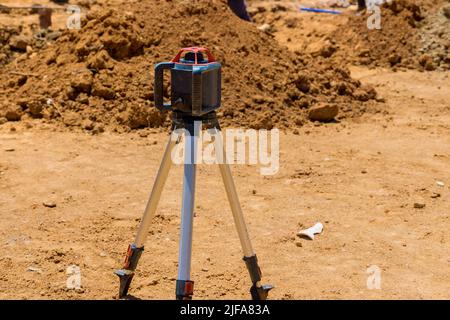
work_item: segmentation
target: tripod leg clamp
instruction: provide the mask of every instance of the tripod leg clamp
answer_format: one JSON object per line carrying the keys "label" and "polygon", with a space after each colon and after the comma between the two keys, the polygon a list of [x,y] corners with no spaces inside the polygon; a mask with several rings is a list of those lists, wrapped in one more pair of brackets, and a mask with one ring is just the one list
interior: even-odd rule
{"label": "tripod leg clamp", "polygon": [[125,260],[123,269],[115,271],[115,274],[119,276],[120,281],[119,294],[119,298],[125,297],[128,293],[129,288],[134,275],[137,264],[144,249],[144,247],[139,248],[132,244],[128,246],[127,254]]}
{"label": "tripod leg clamp", "polygon": [[194,282],[189,280],[177,280],[176,285],[176,299],[179,300],[192,300],[192,298],[194,287]]}
{"label": "tripod leg clamp", "polygon": [[260,283],[262,274],[260,268],[258,264],[257,256],[254,255],[250,257],[244,257],[243,259],[245,262],[251,278],[253,284],[250,290],[251,295],[253,300],[266,300],[269,292],[274,287],[270,285],[261,285]]}

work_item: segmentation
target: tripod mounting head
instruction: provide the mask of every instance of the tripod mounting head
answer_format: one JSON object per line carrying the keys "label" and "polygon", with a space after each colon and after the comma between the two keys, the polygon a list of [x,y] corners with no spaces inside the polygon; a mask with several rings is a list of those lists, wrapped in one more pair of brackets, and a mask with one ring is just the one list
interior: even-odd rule
{"label": "tripod mounting head", "polygon": [[[188,116],[201,117],[219,108],[221,100],[221,64],[217,62],[212,54],[207,48],[197,47],[182,48],[177,55],[169,62],[162,62],[155,65],[155,76],[154,91],[155,105],[160,111],[171,110],[184,116]],[[164,70],[170,70],[171,76],[171,91],[170,104],[164,104]]]}

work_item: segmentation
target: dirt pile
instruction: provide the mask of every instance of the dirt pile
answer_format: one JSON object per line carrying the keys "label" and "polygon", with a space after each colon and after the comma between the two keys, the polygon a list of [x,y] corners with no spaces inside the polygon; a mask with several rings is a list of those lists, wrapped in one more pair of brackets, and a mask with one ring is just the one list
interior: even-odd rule
{"label": "dirt pile", "polygon": [[449,4],[445,1],[435,0],[422,0],[418,1],[408,0],[397,0],[383,4],[380,11],[381,16],[380,25],[381,29],[368,30],[367,23],[374,13],[369,12],[360,16],[353,16],[329,38],[340,47],[338,55],[348,57],[353,63],[372,66],[381,66],[419,68],[427,70],[434,70],[438,68],[446,70],[450,68],[450,58],[448,54],[450,46],[450,21],[445,15],[443,8]]}
{"label": "dirt pile", "polygon": [[116,10],[111,9],[88,12],[84,18],[82,30],[65,30],[56,42],[33,56],[20,56],[20,64],[13,63],[5,67],[0,78],[0,89],[2,93],[0,105],[0,116],[12,121],[31,117],[62,121],[68,127],[82,127],[87,130],[102,131],[106,126],[117,131],[168,125],[169,121],[167,115],[162,115],[153,108],[153,65],[158,62],[170,60],[182,46],[208,46],[223,65],[223,97],[220,111],[221,121],[226,125],[266,128],[278,127],[285,128],[300,126],[308,118],[308,109],[313,107],[337,105],[341,107],[340,117],[358,115],[373,104],[370,100],[377,98],[373,88],[363,86],[351,78],[348,70],[321,57],[315,58],[299,53],[292,53],[278,45],[271,36],[259,30],[252,24],[242,21],[233,15],[224,1],[212,0],[192,3],[185,2],[174,4],[170,1],[142,1],[138,6],[125,4]]}

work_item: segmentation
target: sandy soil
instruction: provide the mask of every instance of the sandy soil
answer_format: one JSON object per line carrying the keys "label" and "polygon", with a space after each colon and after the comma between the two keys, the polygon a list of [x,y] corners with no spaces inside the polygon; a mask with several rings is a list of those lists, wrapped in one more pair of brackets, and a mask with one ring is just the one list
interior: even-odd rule
{"label": "sandy soil", "polygon": [[[450,196],[450,139],[449,72],[394,71],[351,67],[353,77],[373,86],[385,100],[376,113],[368,112],[361,117],[325,124],[307,122],[294,133],[292,129],[281,134],[280,172],[272,177],[262,177],[257,166],[235,165],[232,169],[253,244],[259,258],[265,282],[276,285],[269,298],[279,299],[449,299]],[[118,280],[112,271],[121,266],[127,246],[133,240],[168,137],[165,129],[144,129],[121,134],[109,132],[93,135],[76,128],[64,128],[62,124],[49,124],[40,118],[0,124],[0,269],[0,299],[117,299]],[[249,280],[218,168],[202,164],[198,174],[192,277],[195,282],[195,299],[248,299]],[[174,166],[167,184],[130,292],[134,297],[142,299],[173,299],[177,272],[178,243],[182,180],[182,167]],[[275,21],[275,39],[290,49],[314,52],[323,45],[323,38],[336,30],[329,17],[305,14],[296,27],[287,28],[283,20]],[[76,264],[81,270],[82,290],[68,290],[66,268]],[[325,231],[313,241],[297,238],[297,231],[321,221]],[[381,290],[367,289],[367,268],[375,265],[381,269]],[[44,203],[57,205],[50,209]]]}
{"label": "sandy soil", "polygon": [[[448,247],[450,174],[449,162],[450,120],[448,74],[355,69],[352,74],[364,82],[374,84],[385,98],[387,114],[365,116],[358,121],[316,126],[312,124],[301,128],[298,135],[284,133],[281,137],[281,168],[278,174],[270,178],[260,176],[255,166],[234,166],[233,170],[251,235],[264,272],[264,280],[277,286],[270,296],[275,299],[334,298],[429,298],[448,299],[450,294]],[[0,265],[4,271],[0,278],[0,298],[109,299],[115,297],[118,283],[112,271],[121,264],[126,247],[132,240],[161,157],[167,134],[155,131],[143,139],[138,133],[90,135],[73,132],[60,132],[35,121],[27,130],[27,123],[1,126],[0,156]],[[193,278],[196,282],[195,298],[246,298],[249,284],[238,241],[217,168],[204,165],[199,170],[194,241]],[[131,293],[142,299],[173,298],[177,261],[177,247],[181,183],[181,167],[175,167],[165,190]],[[66,289],[66,268],[72,263],[81,267],[83,291],[77,292]],[[296,233],[303,226],[309,226],[318,221],[325,225],[324,233],[312,241],[297,238]],[[382,269],[382,290],[368,290],[366,269],[373,264]],[[56,208],[46,208],[42,202],[55,202]],[[424,203],[426,208],[416,210],[413,203]],[[26,271],[29,267],[37,268],[42,272]],[[437,180],[445,183],[443,187],[436,185]]]}

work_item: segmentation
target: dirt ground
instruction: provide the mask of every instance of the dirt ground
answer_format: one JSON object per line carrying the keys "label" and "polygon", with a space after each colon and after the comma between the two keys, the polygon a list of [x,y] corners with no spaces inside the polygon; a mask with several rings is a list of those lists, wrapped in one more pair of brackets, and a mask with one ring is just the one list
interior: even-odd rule
{"label": "dirt ground", "polygon": [[[234,165],[232,169],[254,248],[260,260],[264,281],[277,287],[270,293],[270,299],[450,299],[450,237],[448,233],[450,226],[450,137],[449,72],[408,70],[398,71],[380,68],[350,67],[353,77],[375,88],[385,102],[379,112],[366,113],[360,117],[324,124],[308,122],[294,132],[288,130],[281,132],[280,171],[272,177],[261,177],[258,166]],[[0,268],[0,299],[117,299],[118,279],[112,272],[122,264],[127,245],[132,242],[162,156],[167,137],[166,129],[145,129],[120,134],[109,131],[96,135],[37,119],[0,124]],[[194,233],[192,278],[195,282],[195,299],[248,299],[249,280],[218,168],[202,164],[199,168]],[[130,294],[141,299],[173,299],[177,269],[179,222],[182,181],[182,166],[174,166],[165,189]],[[81,270],[82,290],[66,289],[66,268],[76,264]],[[375,265],[381,269],[381,290],[369,290],[367,286],[367,268]],[[296,232],[321,221],[325,230],[312,241],[298,238]],[[279,41],[295,50],[288,41]],[[50,209],[44,203],[57,205]]]}

